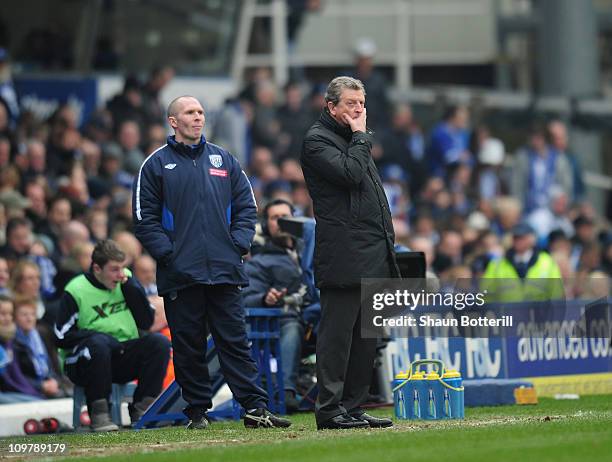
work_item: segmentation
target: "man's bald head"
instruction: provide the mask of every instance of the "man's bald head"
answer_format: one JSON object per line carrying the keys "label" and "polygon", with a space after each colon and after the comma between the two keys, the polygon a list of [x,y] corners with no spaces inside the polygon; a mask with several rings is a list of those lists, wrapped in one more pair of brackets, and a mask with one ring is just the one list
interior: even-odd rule
{"label": "man's bald head", "polygon": [[90,239],[90,234],[88,228],[84,224],[76,220],[72,220],[66,224],[61,233],[61,239],[69,242],[74,243],[86,242]]}
{"label": "man's bald head", "polygon": [[171,101],[168,107],[167,112],[167,117],[176,117],[182,106],[187,100],[194,100],[200,102],[195,97],[188,95],[184,95],[178,97]]}
{"label": "man's bald head", "polygon": [[70,254],[76,245],[88,242],[90,238],[90,234],[88,228],[82,223],[75,220],[70,220],[63,228],[60,235],[59,245],[61,250],[64,255]]}

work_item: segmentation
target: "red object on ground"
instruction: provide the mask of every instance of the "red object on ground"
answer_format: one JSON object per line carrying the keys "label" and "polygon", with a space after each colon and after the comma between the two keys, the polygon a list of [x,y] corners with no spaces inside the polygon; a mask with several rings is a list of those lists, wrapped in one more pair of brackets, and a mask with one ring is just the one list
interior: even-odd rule
{"label": "red object on ground", "polygon": [[82,426],[90,426],[91,422],[91,420],[87,410],[85,410],[81,412],[79,419]]}
{"label": "red object on ground", "polygon": [[46,434],[55,433],[59,432],[60,428],[60,424],[57,418],[50,417],[48,418],[44,418],[39,421],[35,419],[29,419],[25,422],[23,427],[25,433],[29,435],[36,434]]}
{"label": "red object on ground", "polygon": [[40,433],[40,426],[39,422],[35,419],[30,419],[26,420],[23,426],[24,432],[28,435],[30,435]]}

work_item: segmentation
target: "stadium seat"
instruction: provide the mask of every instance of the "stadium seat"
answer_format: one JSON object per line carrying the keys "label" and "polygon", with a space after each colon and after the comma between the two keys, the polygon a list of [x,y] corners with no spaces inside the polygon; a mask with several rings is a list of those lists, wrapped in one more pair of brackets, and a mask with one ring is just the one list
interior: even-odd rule
{"label": "stadium seat", "polygon": [[248,336],[251,343],[251,353],[260,373],[258,379],[258,385],[265,387],[269,397],[268,407],[271,411],[282,415],[286,414],[283,378],[280,343],[280,318],[284,313],[282,309],[276,308],[245,308]]}

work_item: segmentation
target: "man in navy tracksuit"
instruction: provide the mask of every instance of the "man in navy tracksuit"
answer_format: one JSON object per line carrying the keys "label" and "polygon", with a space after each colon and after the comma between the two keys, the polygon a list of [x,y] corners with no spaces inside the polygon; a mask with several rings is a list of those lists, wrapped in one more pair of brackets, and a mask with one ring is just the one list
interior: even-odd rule
{"label": "man in navy tracksuit", "polygon": [[184,411],[190,420],[188,428],[205,428],[210,424],[205,412],[212,406],[210,380],[205,359],[207,333],[209,328],[218,349],[222,371],[234,396],[246,410],[244,424],[248,427],[289,427],[290,421],[278,417],[267,411],[267,393],[256,384],[257,368],[250,355],[241,296],[241,287],[249,283],[243,269],[242,256],[249,251],[256,225],[256,204],[249,181],[235,158],[222,148],[207,142],[202,133],[205,121],[204,110],[198,100],[189,95],[172,100],[168,108],[168,120],[176,135],[167,138],[167,144],[152,153],[143,163],[133,187],[133,212],[136,235],[157,263],[158,294],[164,298],[166,316],[171,331],[176,379],[188,404]]}

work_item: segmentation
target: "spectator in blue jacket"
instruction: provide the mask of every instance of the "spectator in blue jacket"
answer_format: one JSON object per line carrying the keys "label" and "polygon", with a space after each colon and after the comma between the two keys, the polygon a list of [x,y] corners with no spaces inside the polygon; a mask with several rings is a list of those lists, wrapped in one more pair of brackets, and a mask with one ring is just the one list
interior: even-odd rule
{"label": "spectator in blue jacket", "polygon": [[521,200],[525,212],[530,213],[539,208],[546,207],[550,204],[553,186],[560,188],[568,197],[572,197],[573,185],[573,180],[571,167],[566,156],[547,144],[546,132],[543,127],[535,124],[531,129],[526,147],[520,149],[515,155],[512,171],[510,189],[513,196],[517,197]]}
{"label": "spectator in blue jacket", "polygon": [[205,122],[204,109],[196,97],[182,96],[172,101],[167,110],[168,122],[176,134],[167,138],[167,144],[155,151],[143,162],[133,187],[133,213],[135,234],[157,263],[157,282],[159,294],[163,299],[172,338],[176,379],[182,389],[182,395],[188,405],[183,411],[190,420],[188,428],[207,428],[210,423],[205,412],[212,406],[211,385],[205,355],[209,328],[219,353],[221,368],[234,396],[246,410],[244,421],[246,427],[288,427],[291,421],[274,416],[267,408],[267,393],[257,384],[257,367],[250,355],[241,296],[241,286],[249,285],[242,263],[242,256],[248,253],[255,232],[256,204],[250,184],[236,159],[222,148],[208,142],[202,134]]}
{"label": "spectator in blue jacket", "polygon": [[47,398],[58,398],[66,396],[66,391],[62,385],[64,383],[57,359],[57,354],[53,340],[44,335],[46,330],[41,331],[37,330],[36,300],[27,299],[18,299],[15,303],[14,315],[17,328],[14,344],[14,351],[21,370],[30,383],[36,390]]}
{"label": "spectator in blue jacket", "polygon": [[0,298],[0,404],[10,404],[14,403],[39,400],[43,398],[42,394],[29,382],[22,372],[18,361],[14,351],[14,344],[16,332],[16,326],[13,320],[13,301],[5,295],[1,293]]}
{"label": "spectator in blue jacket", "polygon": [[571,170],[573,186],[572,194],[569,198],[573,201],[578,201],[584,199],[585,191],[585,186],[583,178],[582,169],[578,156],[570,150],[568,133],[566,125],[561,120],[553,120],[548,124],[547,129],[548,135],[552,149],[556,151],[560,155],[564,156],[567,160]]}
{"label": "spectator in blue jacket", "polygon": [[448,172],[448,168],[461,162],[471,162],[471,154],[469,150],[469,134],[468,130],[469,118],[469,110],[464,106],[453,106],[448,109],[445,114],[442,121],[436,125],[432,131],[429,150],[429,165],[431,174],[435,176],[445,177]]}
{"label": "spectator in blue jacket", "polygon": [[307,307],[311,302],[301,266],[296,240],[290,235],[282,231],[278,223],[279,218],[293,216],[294,209],[291,203],[283,199],[276,199],[266,205],[262,218],[262,229],[267,239],[265,244],[253,258],[246,263],[245,267],[249,280],[249,286],[243,290],[245,307],[284,307],[285,313],[280,322],[280,335],[283,384],[285,391],[285,404],[288,411],[297,411],[299,404],[296,398],[296,382],[298,377],[305,323],[302,318],[302,309]]}

